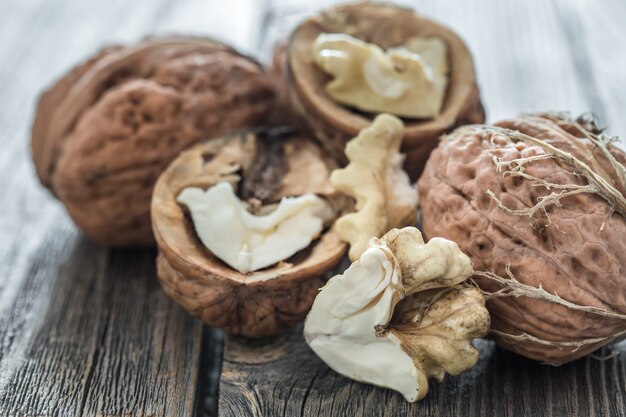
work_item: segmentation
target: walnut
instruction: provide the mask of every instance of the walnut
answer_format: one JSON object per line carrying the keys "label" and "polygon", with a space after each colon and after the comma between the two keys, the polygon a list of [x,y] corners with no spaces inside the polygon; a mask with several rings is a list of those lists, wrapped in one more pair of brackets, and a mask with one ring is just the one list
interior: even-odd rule
{"label": "walnut", "polygon": [[380,239],[372,238],[365,252],[342,274],[331,278],[316,299],[305,323],[304,332],[307,343],[331,368],[348,377],[399,391],[410,402],[424,398],[428,391],[428,377],[442,380],[446,372],[455,376],[475,365],[479,354],[470,342],[488,332],[490,320],[481,291],[462,284],[472,273],[471,261],[454,242],[435,237],[425,244],[417,228],[408,227],[403,229],[393,229]]}
{"label": "walnut", "polygon": [[[441,39],[445,43],[449,67],[448,83],[441,112],[431,119],[404,119],[406,126],[402,150],[407,156],[405,166],[414,180],[419,175],[430,152],[437,144],[437,137],[459,125],[470,123],[480,123],[484,121],[484,110],[481,104],[471,56],[462,40],[453,32],[441,25],[416,14],[412,10],[381,3],[359,2],[335,7],[305,21],[296,28],[289,40],[286,59],[276,58],[275,63],[285,62],[286,69],[279,69],[285,76],[293,109],[300,117],[301,123],[312,131],[329,151],[344,162],[343,150],[347,142],[370,123],[376,114],[364,113],[336,102],[324,88],[331,79],[314,61],[311,51],[318,36],[324,33],[349,35],[361,41],[373,44],[385,50],[403,47],[407,49],[424,47],[418,44],[414,45],[412,39],[424,37]],[[279,49],[276,54],[284,53]]]}
{"label": "walnut", "polygon": [[403,132],[403,123],[397,118],[386,113],[376,117],[370,126],[364,129],[346,145],[346,154],[350,162],[346,167],[333,171],[330,181],[333,187],[340,192],[355,198],[356,202],[355,212],[345,214],[336,221],[336,231],[343,240],[350,243],[349,260],[356,261],[366,248],[371,237],[380,237],[392,228],[415,225],[417,221],[417,193],[402,168],[404,157],[399,151]]}
{"label": "walnut", "polygon": [[313,53],[316,64],[334,78],[326,84],[325,89],[329,96],[335,101],[363,111],[375,113],[387,113],[408,118],[435,118],[440,112],[446,90],[448,69],[445,44],[440,38],[415,37],[408,40],[401,46],[384,51],[377,45],[365,42],[346,34],[330,34],[322,33],[316,39],[313,45]]}
{"label": "walnut", "polygon": [[73,220],[90,237],[106,245],[119,246],[153,244],[149,208],[152,189],[158,175],[179,152],[194,143],[229,130],[259,123],[271,111],[274,94],[271,81],[259,64],[218,42],[200,38],[171,37],[167,38],[150,38],[132,46],[107,48],[73,70],[44,93],[39,102],[32,134],[32,154],[39,178],[66,207]]}
{"label": "walnut", "polygon": [[186,187],[177,197],[177,202],[185,205],[190,212],[195,231],[201,241],[211,253],[233,268],[244,274],[266,268],[290,257],[309,246],[313,240],[318,238],[325,225],[334,220],[335,212],[329,202],[311,193],[307,193],[301,196],[283,197],[278,204],[263,206],[257,198],[248,203],[242,202],[236,195],[231,184],[225,181],[221,181],[205,190],[198,187]]}
{"label": "walnut", "polygon": [[617,139],[603,134],[587,119],[573,120],[562,114],[534,114],[502,121],[493,126],[471,126],[460,128],[444,138],[429,160],[419,184],[420,203],[425,236],[440,236],[456,241],[472,259],[475,271],[474,280],[487,295],[492,321],[491,337],[500,345],[529,358],[553,364],[561,364],[583,356],[606,344],[626,337],[626,293],[623,282],[626,277],[626,154],[610,144]]}
{"label": "walnut", "polygon": [[[330,186],[329,177],[336,164],[325,152],[308,137],[290,131],[271,130],[230,135],[198,144],[178,156],[157,180],[152,201],[152,215],[153,227],[159,249],[157,264],[159,278],[166,293],[190,312],[209,324],[220,327],[231,333],[252,337],[260,337],[280,333],[302,320],[308,311],[319,288],[323,285],[324,277],[342,258],[347,248],[329,223],[312,243],[289,258],[258,270],[241,272],[225,263],[207,249],[187,212],[187,206],[176,201],[182,191],[195,187],[204,190],[212,190],[230,184],[240,200],[249,202],[249,210],[261,215],[275,212],[277,203],[285,197],[294,197],[313,194],[325,200],[338,210],[342,209],[343,201]],[[219,233],[222,239],[236,239],[235,234]]]}

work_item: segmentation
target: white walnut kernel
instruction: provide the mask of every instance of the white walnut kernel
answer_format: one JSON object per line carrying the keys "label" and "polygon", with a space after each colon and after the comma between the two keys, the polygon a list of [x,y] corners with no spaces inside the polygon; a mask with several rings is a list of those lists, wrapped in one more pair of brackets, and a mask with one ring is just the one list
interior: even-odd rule
{"label": "white walnut kernel", "polygon": [[397,48],[393,48],[389,49],[396,52],[405,50],[418,55],[424,60],[429,68],[433,70],[436,75],[442,75],[436,79],[446,81],[445,75],[449,72],[449,67],[447,55],[449,51],[444,40],[438,37],[417,36],[409,39],[403,43],[403,45]]}
{"label": "white walnut kernel", "polygon": [[384,51],[377,45],[365,42],[345,34],[327,34],[323,33],[318,36],[313,45],[313,54],[316,64],[334,78],[326,86],[326,91],[336,101],[365,111],[377,113],[388,113],[410,118],[435,118],[441,111],[447,85],[448,66],[445,43],[440,39],[419,37],[409,39],[406,45]]}
{"label": "white walnut kernel", "polygon": [[417,194],[402,166],[404,155],[399,152],[403,134],[403,124],[399,119],[390,115],[384,114],[378,116],[368,128],[362,130],[359,135],[347,144],[345,152],[350,162],[345,168],[334,170],[330,178],[331,185],[337,190],[356,199],[356,212],[345,214],[335,222],[335,228],[340,237],[351,245],[349,255],[352,262],[358,259],[367,246],[371,237],[379,237],[392,228],[414,225],[417,219]]}
{"label": "white walnut kernel", "polygon": [[197,234],[202,243],[216,256],[233,268],[242,273],[246,273],[264,268],[286,259],[308,246],[322,231],[325,223],[334,218],[334,212],[329,203],[313,194],[307,194],[297,197],[285,198],[272,210],[262,215],[256,215],[249,212],[246,205],[236,196],[230,183],[220,182],[205,191],[196,187],[184,188],[177,198],[178,202],[188,207]]}
{"label": "white walnut kernel", "polygon": [[413,227],[400,230],[394,229],[380,239],[372,238],[365,252],[343,274],[333,277],[319,293],[305,322],[304,333],[307,343],[321,359],[336,371],[350,378],[399,391],[410,402],[424,398],[428,391],[428,377],[442,379],[446,372],[455,375],[475,366],[479,353],[472,345],[472,340],[485,334],[489,330],[490,321],[484,298],[478,289],[461,285],[473,272],[469,258],[461,252],[457,245],[444,239],[434,239],[425,245],[419,231]]}

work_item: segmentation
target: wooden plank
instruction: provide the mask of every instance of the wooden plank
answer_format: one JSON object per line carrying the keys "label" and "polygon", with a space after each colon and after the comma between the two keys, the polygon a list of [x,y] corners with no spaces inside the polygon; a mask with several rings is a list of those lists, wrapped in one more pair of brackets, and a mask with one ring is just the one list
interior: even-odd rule
{"label": "wooden plank", "polygon": [[269,0],[232,0],[215,2],[203,0],[187,0],[183,2],[175,2],[176,7],[172,7],[155,28],[158,33],[185,33],[209,36],[223,41],[237,48],[247,54],[256,56],[258,45],[264,29],[264,18]]}
{"label": "wooden plank", "polygon": [[50,413],[70,416],[79,415],[191,415],[195,399],[195,383],[199,367],[201,326],[165,297],[155,279],[154,250],[118,251],[107,252],[81,238],[62,215],[55,218],[62,227],[48,227],[43,244],[34,254],[36,259],[27,271],[27,276],[15,297],[16,302],[5,312],[1,324],[5,337],[17,338],[11,344],[3,346],[0,415],[18,414],[37,415]]}
{"label": "wooden plank", "polygon": [[621,23],[626,19],[626,3],[618,0],[605,0],[598,2],[587,0],[568,1],[564,0],[554,0],[561,15],[561,23],[571,45],[570,52],[575,58],[579,75],[579,82],[592,106],[591,110],[598,116],[602,125],[607,127],[607,132],[624,138],[618,146],[626,151],[626,120],[623,109],[626,108],[625,80],[623,68],[626,64],[626,49],[624,45],[625,30]]}
{"label": "wooden plank", "polygon": [[[219,395],[219,416],[288,416],[375,415],[385,416],[408,415],[455,415],[542,416],[599,415],[626,416],[626,344],[622,343],[601,349],[596,355],[557,368],[539,364],[496,347],[490,342],[482,340],[477,342],[481,355],[478,365],[459,377],[448,377],[441,383],[432,382],[430,394],[420,403],[408,405],[398,393],[354,382],[331,371],[306,347],[299,328],[280,338],[254,342],[234,337],[226,337]],[[418,3],[418,11],[454,28],[466,41],[473,52],[483,99],[491,121],[534,110],[569,110],[573,115],[592,110],[614,123],[624,104],[620,86],[626,81],[620,66],[624,49],[617,50],[625,35],[622,22],[626,12],[618,0],[603,2],[580,1],[570,9],[568,1],[545,2],[540,0],[512,2],[432,0]],[[295,25],[311,13],[332,3],[328,0],[305,5],[295,0],[273,0],[267,35],[260,49],[262,56],[269,60],[275,43],[285,38]],[[579,35],[577,22],[583,22],[595,36]],[[604,65],[597,55],[614,56],[618,65]],[[414,1],[404,1],[400,3],[416,6]],[[591,7],[595,10],[589,18],[586,14]]]}
{"label": "wooden plank", "polygon": [[[352,381],[333,372],[307,348],[299,328],[285,336],[258,342],[252,342],[230,336],[226,338],[219,402],[219,416],[322,416],[345,415],[353,416],[446,415],[481,416],[489,415],[506,416],[519,416],[522,409],[525,416],[570,416],[574,415],[617,416],[626,415],[623,405],[625,400],[624,386],[626,382],[623,369],[626,364],[626,348],[617,346],[620,356],[606,360],[590,357],[557,368],[536,363],[496,347],[490,342],[482,340],[477,342],[481,354],[478,364],[468,372],[457,377],[447,376],[441,384],[431,380],[429,395],[421,402],[409,404],[398,393]],[[607,348],[598,352],[599,357],[608,355],[613,351]]]}

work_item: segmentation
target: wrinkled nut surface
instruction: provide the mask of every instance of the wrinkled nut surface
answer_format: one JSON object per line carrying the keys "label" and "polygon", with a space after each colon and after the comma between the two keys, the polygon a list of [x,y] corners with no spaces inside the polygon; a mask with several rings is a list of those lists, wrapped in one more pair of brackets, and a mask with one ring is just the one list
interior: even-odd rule
{"label": "wrinkled nut surface", "polygon": [[[323,34],[318,35],[313,45],[313,54],[316,64],[333,78],[325,86],[327,93],[336,101],[364,111],[376,113],[387,113],[410,118],[431,118],[437,116],[440,112],[446,90],[448,69],[445,44],[441,39],[418,37],[408,40],[411,50],[404,44],[400,47],[384,51],[375,44],[365,42],[345,34]],[[424,48],[426,55],[419,54]]]}
{"label": "wrinkled nut surface", "polygon": [[305,322],[304,333],[307,342],[317,355],[336,371],[350,378],[399,391],[410,402],[424,398],[428,391],[428,378],[443,379],[445,373],[456,375],[475,365],[479,354],[470,342],[488,331],[490,322],[484,299],[480,291],[476,288],[460,285],[473,274],[471,261],[454,242],[435,237],[425,244],[417,228],[392,229],[381,239],[372,238],[367,249],[343,274],[331,278],[318,295]]}
{"label": "wrinkled nut surface", "polygon": [[275,62],[285,62],[286,69],[278,71],[284,73],[289,90],[289,99],[302,124],[310,129],[336,158],[342,159],[345,144],[361,130],[369,125],[375,115],[360,113],[334,101],[324,89],[330,77],[316,65],[311,53],[315,41],[322,33],[347,34],[364,42],[372,43],[385,50],[404,46],[408,50],[415,37],[440,38],[446,45],[449,68],[449,80],[440,114],[434,118],[426,120],[407,120],[403,143],[403,151],[407,156],[405,167],[414,181],[419,176],[431,150],[436,147],[438,137],[443,133],[463,124],[483,122],[485,115],[480,99],[471,56],[463,41],[454,33],[445,27],[424,17],[416,15],[413,10],[382,3],[359,2],[334,7],[301,23],[291,35],[287,48],[287,59],[276,58]]}
{"label": "wrinkled nut surface", "polygon": [[459,129],[443,139],[433,154],[419,183],[420,203],[425,236],[441,236],[458,242],[461,249],[471,257],[475,273],[474,280],[487,295],[492,321],[491,337],[501,346],[532,359],[552,364],[560,364],[579,358],[610,342],[622,339],[626,334],[626,239],[626,155],[610,144],[615,138],[600,134],[589,120],[573,120],[559,114],[534,114],[502,121],[493,126],[469,126]]}
{"label": "wrinkled nut surface", "polygon": [[231,333],[252,337],[260,337],[281,333],[304,318],[309,309],[318,290],[324,283],[324,277],[343,257],[347,248],[332,228],[323,231],[320,237],[305,249],[286,260],[264,269],[246,274],[242,274],[219,260],[201,243],[183,205],[175,201],[181,191],[189,187],[196,187],[206,190],[218,183],[226,182],[231,184],[241,200],[255,202],[263,209],[278,202],[284,197],[292,197],[311,193],[323,197],[335,206],[335,193],[329,183],[330,172],[337,166],[311,139],[291,132],[271,132],[233,134],[201,143],[180,154],[157,180],[152,201],[152,214],[153,228],[158,245],[157,274],[166,293],[191,313],[207,323]]}
{"label": "wrinkled nut surface", "polygon": [[39,178],[66,207],[73,220],[89,237],[106,245],[121,246],[153,244],[154,240],[150,227],[150,199],[153,186],[159,174],[179,152],[194,143],[229,130],[260,123],[272,108],[274,92],[268,76],[259,64],[218,42],[201,38],[172,37],[168,38],[149,38],[136,45],[106,49],[73,70],[44,93],[39,102],[32,134],[32,155]]}
{"label": "wrinkled nut surface", "polygon": [[359,135],[348,143],[345,152],[350,163],[344,168],[333,171],[330,181],[333,187],[340,192],[352,197],[356,200],[355,211],[344,215],[335,222],[336,231],[342,239],[350,244],[349,256],[352,261],[357,260],[366,248],[371,237],[379,237],[391,229],[417,224],[417,194],[415,188],[411,186],[408,176],[402,168],[404,157],[399,151],[402,139],[403,125],[400,119],[383,113],[377,117],[370,126],[362,130]]}

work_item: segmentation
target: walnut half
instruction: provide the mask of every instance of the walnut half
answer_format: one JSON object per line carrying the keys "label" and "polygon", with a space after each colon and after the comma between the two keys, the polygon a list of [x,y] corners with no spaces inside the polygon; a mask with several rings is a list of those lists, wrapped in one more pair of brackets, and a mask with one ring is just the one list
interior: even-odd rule
{"label": "walnut half", "polygon": [[[339,209],[341,199],[330,186],[329,177],[336,164],[324,151],[309,138],[290,131],[273,130],[258,132],[243,132],[201,143],[182,153],[157,180],[152,201],[152,216],[153,228],[159,249],[157,264],[159,278],[166,293],[190,312],[207,323],[231,333],[252,337],[261,337],[283,332],[303,319],[308,311],[318,290],[323,284],[325,274],[341,260],[346,251],[346,246],[332,228],[332,221],[327,222],[315,240],[288,258],[254,270],[241,272],[230,265],[238,266],[237,259],[231,262],[220,252],[212,253],[202,242],[202,238],[217,232],[219,238],[231,243],[242,236],[222,231],[237,226],[229,220],[218,227],[210,221],[203,226],[193,222],[186,205],[177,201],[183,190],[234,190],[242,204],[246,202],[249,210],[261,215],[275,213],[281,199],[306,195],[325,201]],[[207,216],[223,214],[224,207],[205,207]],[[263,235],[267,229],[255,223],[258,234]],[[260,260],[267,261],[266,256],[258,253]],[[201,233],[197,233],[197,227],[205,227]],[[268,249],[264,243],[258,249]]]}
{"label": "walnut half", "polygon": [[[382,50],[402,55],[409,51],[419,51],[437,64],[432,64],[437,71],[448,74],[447,86],[440,88],[444,92],[443,102],[433,118],[420,119],[406,118],[402,150],[407,156],[404,166],[414,181],[418,177],[430,152],[436,147],[439,136],[459,125],[484,122],[484,110],[480,100],[472,58],[462,39],[449,29],[431,20],[416,14],[413,10],[384,3],[358,2],[332,7],[302,22],[291,35],[285,53],[282,48],[277,49],[278,54],[287,53],[286,59],[276,58],[274,63],[284,62],[285,68],[278,68],[278,73],[284,74],[288,88],[288,95],[291,106],[303,125],[308,127],[330,152],[340,159],[344,158],[343,151],[346,143],[371,123],[380,110],[369,108],[358,110],[353,105],[363,97],[351,101],[351,106],[346,106],[333,98],[325,86],[332,85],[334,81],[315,61],[311,52],[318,37],[323,34],[338,34],[347,35],[361,42],[374,45]],[[438,39],[445,45],[447,68],[440,68],[441,59],[435,56],[441,52],[441,48],[431,48],[418,39]],[[355,80],[353,76],[347,76],[346,80]],[[386,82],[378,79],[377,84]]]}

